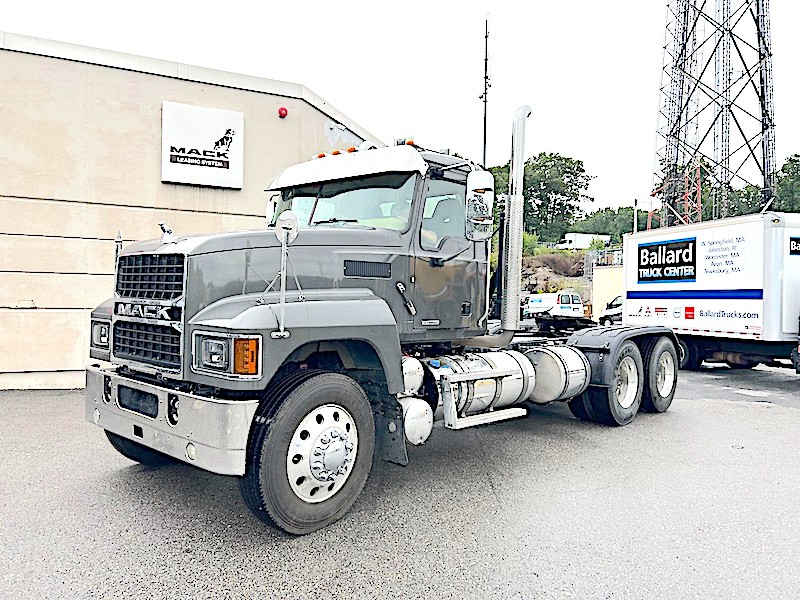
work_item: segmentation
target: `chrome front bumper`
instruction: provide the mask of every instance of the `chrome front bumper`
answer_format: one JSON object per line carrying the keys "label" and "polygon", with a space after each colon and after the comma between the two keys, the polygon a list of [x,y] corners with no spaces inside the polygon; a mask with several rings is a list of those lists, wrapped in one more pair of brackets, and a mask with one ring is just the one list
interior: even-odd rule
{"label": "chrome front bumper", "polygon": [[[211,472],[226,475],[243,475],[245,471],[247,443],[251,424],[258,405],[258,400],[234,401],[215,399],[183,393],[130,379],[116,373],[116,368],[106,369],[90,365],[86,370],[85,418],[100,427],[179,460]],[[157,396],[158,414],[153,418],[122,407],[119,401],[119,386]],[[179,399],[178,419],[174,426],[169,423],[166,416],[169,395]]]}

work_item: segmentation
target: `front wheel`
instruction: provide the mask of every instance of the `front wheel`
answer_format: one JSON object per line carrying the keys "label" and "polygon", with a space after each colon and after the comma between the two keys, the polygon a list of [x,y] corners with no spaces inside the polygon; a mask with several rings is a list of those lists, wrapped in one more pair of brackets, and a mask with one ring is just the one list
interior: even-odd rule
{"label": "front wheel", "polygon": [[258,518],[291,534],[300,535],[312,532],[338,520],[347,512],[362,491],[371,468],[375,441],[374,423],[371,407],[363,390],[352,378],[336,373],[320,373],[301,381],[286,391],[266,417],[258,420],[251,438],[246,475],[240,479],[240,488],[246,504]]}

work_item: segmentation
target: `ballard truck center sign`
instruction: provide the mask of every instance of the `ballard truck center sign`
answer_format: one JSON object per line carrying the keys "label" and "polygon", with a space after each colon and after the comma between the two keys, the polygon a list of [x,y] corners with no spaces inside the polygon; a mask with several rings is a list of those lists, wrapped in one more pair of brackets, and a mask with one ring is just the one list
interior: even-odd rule
{"label": "ballard truck center sign", "polygon": [[239,189],[243,187],[244,114],[239,112],[201,107],[164,101],[162,105],[162,182],[180,183]]}

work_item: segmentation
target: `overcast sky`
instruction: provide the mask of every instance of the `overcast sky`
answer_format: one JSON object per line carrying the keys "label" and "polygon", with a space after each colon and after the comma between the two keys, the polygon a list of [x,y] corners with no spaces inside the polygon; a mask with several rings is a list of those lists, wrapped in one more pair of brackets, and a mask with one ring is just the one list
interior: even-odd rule
{"label": "overcast sky", "polygon": [[[588,174],[595,176],[588,193],[597,201],[586,209],[632,205],[634,197],[647,204],[652,183],[667,0],[477,1],[405,0],[401,2],[330,1],[260,2],[190,0],[186,2],[139,0],[135,2],[26,0],[5,5],[0,30],[21,34],[303,84],[384,142],[406,136],[431,149],[447,148],[480,162],[482,158],[483,127],[484,21],[489,12],[490,93],[487,162],[490,166],[508,162],[512,119],[516,108],[527,103],[534,110],[527,123],[526,158],[545,150],[583,160]],[[779,167],[792,153],[800,153],[800,119],[794,115],[799,99],[795,61],[800,54],[800,36],[796,34],[800,4],[789,0],[771,2],[777,157]]]}

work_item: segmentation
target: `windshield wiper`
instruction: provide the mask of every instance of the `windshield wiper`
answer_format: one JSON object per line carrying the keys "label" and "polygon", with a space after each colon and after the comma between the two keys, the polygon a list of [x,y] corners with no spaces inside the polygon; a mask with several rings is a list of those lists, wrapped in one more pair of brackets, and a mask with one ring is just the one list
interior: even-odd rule
{"label": "windshield wiper", "polygon": [[313,225],[321,224],[340,223],[358,223],[358,219],[342,219],[334,217],[333,218],[322,220],[312,222]]}

